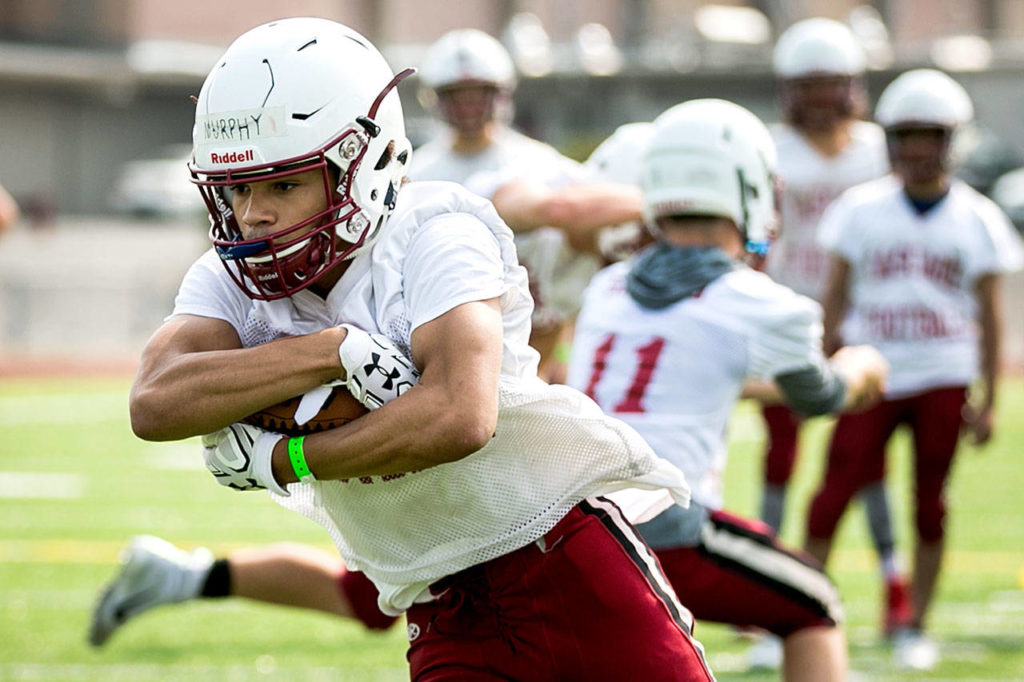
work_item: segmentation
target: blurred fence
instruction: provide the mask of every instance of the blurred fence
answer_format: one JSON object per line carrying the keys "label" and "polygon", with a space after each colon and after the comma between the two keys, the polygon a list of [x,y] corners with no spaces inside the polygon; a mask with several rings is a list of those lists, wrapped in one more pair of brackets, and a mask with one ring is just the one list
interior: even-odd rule
{"label": "blurred fence", "polygon": [[[198,221],[159,222],[116,219],[63,219],[50,227],[30,229],[23,224],[0,240],[0,373],[14,369],[58,367],[72,363],[80,367],[131,366],[145,342],[171,310],[176,290],[186,269],[208,245],[203,225]],[[1008,370],[1024,372],[1024,274],[1017,273],[1007,279],[1005,289],[1007,331],[1004,349]]]}
{"label": "blurred fence", "polygon": [[145,341],[170,311],[180,279],[193,260],[209,245],[199,222],[146,222],[117,219],[64,219],[45,227],[28,228],[24,224],[0,240],[0,359],[9,370],[25,365],[68,362],[100,366],[126,366],[134,362]]}

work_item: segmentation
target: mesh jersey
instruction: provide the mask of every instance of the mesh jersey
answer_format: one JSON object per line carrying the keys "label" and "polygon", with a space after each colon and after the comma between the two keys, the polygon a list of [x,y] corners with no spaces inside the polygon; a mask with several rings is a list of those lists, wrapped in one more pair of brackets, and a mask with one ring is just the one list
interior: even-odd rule
{"label": "mesh jersey", "polygon": [[744,268],[720,276],[699,293],[658,311],[640,307],[625,290],[631,260],[602,269],[588,287],[577,323],[567,383],[589,394],[606,412],[627,422],[642,434],[657,453],[683,470],[698,502],[713,509],[721,507],[721,473],[726,455],[725,436],[728,418],[748,376],[769,378],[821,362],[821,311],[817,303],[771,281],[766,275]]}
{"label": "mesh jersey", "polygon": [[640,436],[622,422],[606,417],[592,401],[568,387],[548,385],[536,378],[537,355],[528,345],[530,303],[524,270],[517,264],[510,231],[503,225],[490,204],[449,182],[408,184],[400,194],[396,208],[371,251],[356,258],[325,301],[307,290],[287,299],[265,302],[249,300],[231,281],[211,251],[196,262],[185,277],[173,312],[222,318],[234,326],[246,347],[289,335],[308,333],[345,322],[386,335],[408,353],[414,329],[465,302],[500,297],[505,326],[497,432],[488,445],[465,459],[414,472],[288,486],[291,496],[276,501],[321,523],[331,535],[348,566],[365,572],[380,590],[380,607],[389,614],[403,611],[441,577],[507,553],[539,538],[583,498],[632,484],[671,487],[681,503],[689,499],[683,474],[655,456]]}
{"label": "mesh jersey", "polygon": [[778,237],[769,252],[765,271],[776,281],[800,293],[819,300],[827,272],[828,258],[817,242],[816,236],[821,215],[829,204],[845,189],[881,176],[889,170],[884,132],[875,123],[857,122],[850,129],[851,141],[836,157],[825,157],[791,126],[782,123],[772,127],[772,134],[777,146],[779,159],[778,174],[782,182],[780,210],[781,224]]}
{"label": "mesh jersey", "polygon": [[947,197],[924,215],[919,215],[909,203],[898,180],[891,176],[847,190],[824,214],[819,235],[823,247],[850,262],[849,307],[841,332],[846,344],[869,344],[878,348],[892,366],[888,382],[889,397],[899,397],[941,386],[971,384],[978,371],[978,349],[977,308],[974,287],[979,276],[1020,269],[1022,261],[1020,240],[1005,215],[990,201],[960,181],[954,181]]}

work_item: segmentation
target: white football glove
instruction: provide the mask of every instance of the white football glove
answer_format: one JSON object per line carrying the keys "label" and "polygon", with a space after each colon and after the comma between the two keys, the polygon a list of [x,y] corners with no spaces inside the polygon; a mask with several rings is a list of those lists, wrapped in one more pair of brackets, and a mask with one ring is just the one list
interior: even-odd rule
{"label": "white football glove", "polygon": [[203,455],[206,466],[221,485],[242,491],[268,489],[281,496],[289,496],[289,492],[279,485],[272,475],[271,458],[274,446],[283,436],[246,423],[238,422],[216,432],[202,437]]}
{"label": "white football glove", "polygon": [[352,395],[371,412],[399,396],[418,382],[420,373],[390,338],[379,334],[372,334],[348,324],[342,324],[347,331],[346,339],[339,346],[340,361],[347,374],[346,386]]}

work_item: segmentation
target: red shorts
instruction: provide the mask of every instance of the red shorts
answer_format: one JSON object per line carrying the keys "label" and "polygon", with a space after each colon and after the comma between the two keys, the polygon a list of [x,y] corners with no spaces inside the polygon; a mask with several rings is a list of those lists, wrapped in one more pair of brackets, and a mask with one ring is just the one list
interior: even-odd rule
{"label": "red shorts", "polygon": [[842,608],[838,591],[815,559],[801,552],[784,548],[767,525],[717,511],[705,522],[700,543],[694,547],[660,548],[655,551],[680,599],[698,619],[764,629],[782,637],[805,628],[834,626],[842,620]]}
{"label": "red shorts", "polygon": [[549,681],[642,680],[649,681],[712,680],[699,644],[691,639],[692,616],[680,605],[651,552],[613,504],[598,497],[579,504],[541,540],[499,558],[445,578],[436,585],[437,601],[415,605],[407,612],[411,676],[413,680],[510,680]]}
{"label": "red shorts", "polygon": [[967,390],[964,386],[931,389],[905,398],[883,401],[865,412],[842,415],[837,421],[830,445],[824,481],[812,501],[808,518],[808,536],[812,538],[831,538],[851,498],[864,486],[883,480],[885,473],[885,446],[900,423],[908,425],[912,431],[914,454],[914,476],[916,503],[916,524],[919,536],[925,541],[934,542],[943,538],[946,508],[944,495],[946,482],[958,442]]}

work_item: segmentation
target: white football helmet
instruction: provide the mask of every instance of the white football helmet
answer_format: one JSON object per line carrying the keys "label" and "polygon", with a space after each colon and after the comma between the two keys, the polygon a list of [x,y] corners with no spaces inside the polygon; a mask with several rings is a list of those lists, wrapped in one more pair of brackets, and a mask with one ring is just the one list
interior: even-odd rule
{"label": "white football helmet", "polygon": [[850,29],[842,23],[827,18],[811,18],[793,24],[779,38],[773,51],[773,71],[778,79],[794,79],[828,75],[833,76],[859,76],[866,70],[866,56],[862,47]]}
{"label": "white football helmet", "polygon": [[446,33],[427,51],[420,70],[420,79],[424,86],[436,91],[461,83],[470,82],[493,85],[508,92],[514,89],[516,82],[514,66],[507,51],[498,40],[482,31],[474,29],[461,29]]}
{"label": "white football helmet", "polygon": [[776,222],[775,173],[777,158],[775,146],[767,127],[750,111],[734,103],[717,99],[701,99],[682,103],[667,110],[654,121],[655,128],[642,165],[641,184],[644,194],[645,218],[652,227],[659,217],[684,215],[725,217],[731,219],[744,236],[748,251],[763,253],[774,231]]}
{"label": "white football helmet", "polygon": [[[377,49],[364,37],[342,24],[319,18],[288,18],[254,28],[235,40],[205,79],[197,103],[190,171],[208,206],[211,217],[211,238],[233,281],[254,299],[269,300],[291,295],[316,281],[336,264],[370,247],[393,208],[412,148],[406,137],[402,108],[395,85],[413,71],[407,70],[395,76]],[[244,240],[224,190],[230,186],[257,180],[266,180],[315,169],[322,171],[328,208],[324,212],[262,238]]]}
{"label": "white football helmet", "polygon": [[[945,73],[932,69],[917,69],[900,74],[883,92],[876,107],[876,121],[885,128],[890,162],[894,171],[906,182],[925,182],[934,180],[949,172],[955,164],[952,151],[956,148],[958,134],[974,117],[973,105],[965,89]],[[905,139],[913,130],[934,129],[941,133],[940,146],[933,151],[924,151],[912,144],[906,144]]]}
{"label": "white football helmet", "polygon": [[[641,183],[642,165],[647,146],[654,133],[655,125],[649,122],[635,122],[621,125],[593,151],[584,164],[596,180],[631,185],[638,188]],[[642,222],[636,221],[602,228],[597,234],[598,250],[608,261],[619,261],[637,251],[649,237]]]}
{"label": "white football helmet", "polygon": [[901,74],[883,91],[876,107],[876,121],[886,129],[917,127],[938,127],[952,130],[970,122],[974,115],[973,105],[969,96],[962,86],[943,72],[932,69],[915,69]]}
{"label": "white football helmet", "polygon": [[785,31],[777,41],[773,55],[773,70],[778,82],[779,100],[784,119],[799,128],[826,131],[845,120],[861,116],[866,108],[866,97],[863,81],[866,59],[864,50],[850,29],[840,22],[822,18],[813,18],[798,22]]}

